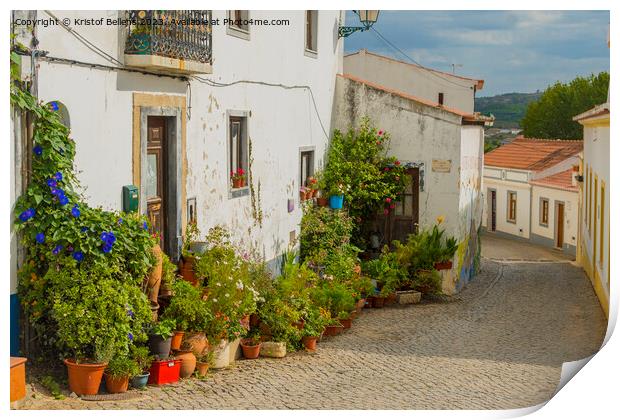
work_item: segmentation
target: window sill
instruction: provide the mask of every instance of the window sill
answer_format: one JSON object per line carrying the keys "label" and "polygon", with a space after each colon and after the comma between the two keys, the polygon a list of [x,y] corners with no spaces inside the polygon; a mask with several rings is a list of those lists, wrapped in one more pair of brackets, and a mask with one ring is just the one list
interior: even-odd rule
{"label": "window sill", "polygon": [[250,192],[250,190],[249,186],[244,186],[246,187],[238,188],[229,188],[229,192],[228,197],[230,199],[240,198],[241,197],[248,196]]}
{"label": "window sill", "polygon": [[507,219],[506,221],[507,223],[516,224],[516,219],[514,220]]}
{"label": "window sill", "polygon": [[226,34],[235,37],[248,41],[250,40],[250,34],[249,30],[246,30],[233,26],[228,25],[226,29]]}
{"label": "window sill", "polygon": [[310,50],[306,48],[304,50],[304,55],[310,58],[318,59],[318,52],[313,50]]}

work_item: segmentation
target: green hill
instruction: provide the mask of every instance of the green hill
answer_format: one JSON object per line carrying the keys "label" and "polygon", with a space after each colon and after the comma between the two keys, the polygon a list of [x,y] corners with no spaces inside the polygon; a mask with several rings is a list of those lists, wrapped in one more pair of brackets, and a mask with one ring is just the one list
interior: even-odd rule
{"label": "green hill", "polygon": [[542,94],[542,92],[534,93],[509,93],[486,97],[480,97],[475,99],[475,111],[480,112],[486,115],[491,114],[495,115],[495,120],[494,127],[501,128],[516,128],[520,127],[520,122],[524,115],[529,103],[538,99]]}

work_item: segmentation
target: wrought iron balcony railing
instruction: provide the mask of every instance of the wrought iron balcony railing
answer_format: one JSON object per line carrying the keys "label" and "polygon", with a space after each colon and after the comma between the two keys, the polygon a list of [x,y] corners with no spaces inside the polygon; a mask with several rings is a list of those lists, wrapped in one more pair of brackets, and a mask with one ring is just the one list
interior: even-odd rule
{"label": "wrought iron balcony railing", "polygon": [[192,61],[210,65],[212,60],[212,42],[211,19],[212,14],[210,10],[131,10],[126,12],[128,30],[125,48],[125,54],[131,56],[156,56],[185,61]]}

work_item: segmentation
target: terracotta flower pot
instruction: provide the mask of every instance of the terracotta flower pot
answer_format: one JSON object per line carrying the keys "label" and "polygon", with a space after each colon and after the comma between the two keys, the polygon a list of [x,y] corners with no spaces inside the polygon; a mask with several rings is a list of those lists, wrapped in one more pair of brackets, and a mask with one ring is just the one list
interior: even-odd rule
{"label": "terracotta flower pot", "polygon": [[193,352],[196,354],[202,354],[208,345],[208,341],[204,333],[198,333],[188,333],[182,341],[182,343],[184,350],[188,350]]}
{"label": "terracotta flower pot", "polygon": [[444,262],[438,262],[434,264],[434,268],[437,270],[444,270],[451,269],[453,265],[452,261],[446,261]]}
{"label": "terracotta flower pot", "polygon": [[367,308],[372,308],[373,306],[375,297],[373,296],[369,296],[365,299],[365,303],[364,307]]}
{"label": "terracotta flower pot", "polygon": [[385,303],[385,298],[383,297],[375,296],[373,302],[373,308],[383,308]]}
{"label": "terracotta flower pot", "polygon": [[344,327],[340,324],[336,325],[328,325],[325,330],[324,335],[329,336],[335,336],[343,332]]}
{"label": "terracotta flower pot", "polygon": [[255,340],[247,339],[243,339],[240,344],[243,352],[243,356],[247,359],[257,359],[260,353],[261,343],[257,343]]}
{"label": "terracotta flower pot", "polygon": [[304,336],[302,340],[304,346],[306,350],[311,351],[316,351],[317,339],[319,338],[317,337]]}
{"label": "terracotta flower pot", "polygon": [[177,352],[176,357],[178,359],[181,361],[180,378],[187,378],[191,376],[194,372],[196,365],[197,361],[195,356],[191,350],[183,350]]}
{"label": "terracotta flower pot", "polygon": [[67,367],[69,386],[70,390],[78,395],[96,395],[98,392],[104,371],[107,366],[107,363],[85,363],[77,364],[74,360],[65,359],[64,362]]}
{"label": "terracotta flower pot", "polygon": [[365,307],[366,301],[366,300],[362,298],[363,299],[359,299],[356,304],[357,311],[359,312]]}
{"label": "terracotta flower pot", "polygon": [[129,376],[114,377],[109,375],[106,372],[105,377],[105,385],[107,392],[112,394],[117,393],[123,393],[127,391],[129,383]]}
{"label": "terracotta flower pot", "polygon": [[322,207],[327,207],[329,203],[329,201],[327,197],[318,197],[317,200],[317,205],[321,206]]}
{"label": "terracotta flower pot", "polygon": [[205,376],[208,372],[210,365],[208,362],[203,362],[197,361],[196,366],[196,372],[201,376]]}
{"label": "terracotta flower pot", "polygon": [[339,321],[342,325],[344,329],[350,329],[352,325],[352,319],[350,318],[346,318],[348,319],[339,319]]}
{"label": "terracotta flower pot", "polygon": [[185,332],[183,331],[174,331],[174,334],[172,338],[171,345],[171,349],[174,350],[179,350],[181,346]]}
{"label": "terracotta flower pot", "polygon": [[386,297],[385,300],[385,305],[390,305],[395,304],[397,300],[397,296],[396,293],[392,293]]}
{"label": "terracotta flower pot", "polygon": [[198,284],[198,279],[196,275],[194,270],[195,262],[195,257],[187,256],[183,258],[182,264],[180,264],[179,271],[181,277],[195,286],[199,285]]}

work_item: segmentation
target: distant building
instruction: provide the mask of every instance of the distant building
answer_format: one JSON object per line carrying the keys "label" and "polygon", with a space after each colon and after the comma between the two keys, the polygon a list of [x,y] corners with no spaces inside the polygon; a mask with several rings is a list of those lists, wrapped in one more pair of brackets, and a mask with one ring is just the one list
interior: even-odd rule
{"label": "distant building", "polygon": [[578,216],[578,186],[575,178],[579,161],[578,155],[583,149],[583,142],[574,140],[550,140],[518,137],[511,142],[485,154],[483,187],[485,192],[485,201],[483,223],[488,232],[526,240],[543,245],[559,249],[570,255],[576,255]]}
{"label": "distant building", "polygon": [[584,143],[583,158],[580,165],[581,181],[580,185],[581,209],[580,222],[577,258],[577,262],[581,264],[591,281],[605,314],[609,316],[610,270],[610,119],[610,106],[609,101],[574,117],[584,128]]}
{"label": "distant building", "polygon": [[470,114],[474,114],[474,99],[476,92],[482,89],[484,85],[484,80],[463,77],[384,56],[363,49],[344,56],[343,65],[343,72],[378,84],[422,99]]}

